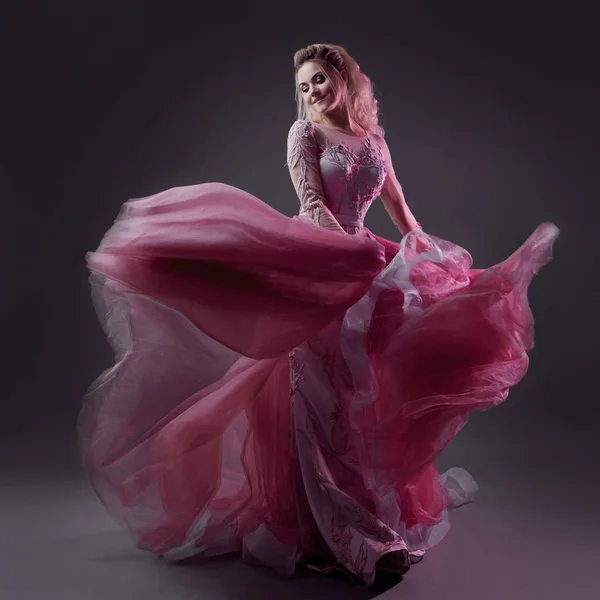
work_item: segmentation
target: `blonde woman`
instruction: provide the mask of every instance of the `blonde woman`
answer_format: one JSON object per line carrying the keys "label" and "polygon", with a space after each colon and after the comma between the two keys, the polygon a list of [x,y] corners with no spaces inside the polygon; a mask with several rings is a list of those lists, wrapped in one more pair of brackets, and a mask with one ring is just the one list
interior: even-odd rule
{"label": "blonde woman", "polygon": [[[173,561],[239,552],[246,561],[292,574],[299,562],[324,573],[337,571],[364,588],[372,585],[379,571],[403,574],[448,532],[447,508],[466,502],[477,487],[467,472],[457,468],[439,476],[435,461],[474,411],[496,407],[525,373],[533,340],[533,323],[526,292],[533,275],[549,260],[558,229],[543,223],[509,258],[488,269],[472,269],[468,251],[423,231],[404,199],[380,125],[370,80],[342,47],[317,43],[297,52],[293,61],[299,113],[288,136],[288,165],[299,202],[299,215],[290,219],[244,191],[217,182],[177,188],[128,202],[96,251],[87,256],[98,311],[116,352],[116,364],[91,385],[80,416],[79,432],[83,464],[90,481],[109,512],[134,535],[138,546]],[[403,238],[400,243],[379,237],[363,225],[369,206],[379,196]]]}

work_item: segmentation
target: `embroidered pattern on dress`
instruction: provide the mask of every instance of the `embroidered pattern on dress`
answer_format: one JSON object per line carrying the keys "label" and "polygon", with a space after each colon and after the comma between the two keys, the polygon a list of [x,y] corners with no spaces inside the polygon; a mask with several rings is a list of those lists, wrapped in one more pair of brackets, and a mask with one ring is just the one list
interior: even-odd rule
{"label": "embroidered pattern on dress", "polygon": [[324,190],[321,168],[324,162],[334,166],[337,171],[343,174],[345,188],[337,201],[353,206],[350,216],[361,225],[339,223],[343,230],[351,234],[358,233],[362,228],[362,222],[371,203],[380,193],[387,173],[381,149],[369,134],[362,141],[359,148],[353,149],[347,143],[331,140],[310,121],[296,121],[291,127],[288,138],[288,163],[302,207],[301,213],[306,214],[314,224],[331,229],[338,229],[336,217],[336,207],[332,205]]}
{"label": "embroidered pattern on dress", "polygon": [[[306,214],[315,225],[335,229],[339,229],[326,204],[319,173],[318,155],[318,146],[315,133],[315,127],[310,121],[296,121],[290,129],[288,137],[287,164],[292,174],[292,178],[302,207],[301,213]],[[312,173],[312,178],[308,176]]]}
{"label": "embroidered pattern on dress", "polygon": [[290,401],[293,406],[294,400],[295,392],[303,375],[304,365],[300,363],[297,359],[296,354],[296,348],[288,354],[290,369],[290,387],[289,391]]}
{"label": "embroidered pattern on dress", "polygon": [[[303,551],[321,559],[319,570],[337,569],[346,572],[352,579],[368,584],[374,576],[376,562],[384,553],[404,548],[402,537],[385,524],[385,518],[378,514],[378,502],[360,474],[360,459],[349,411],[349,402],[353,393],[354,378],[347,365],[336,351],[341,321],[337,321],[289,353],[290,375],[290,398],[292,414],[292,436],[294,463],[303,493],[298,496],[300,511],[309,525],[303,540]],[[324,226],[328,218],[345,217],[338,222],[347,233],[358,233],[370,204],[380,192],[386,175],[385,164],[377,138],[370,135],[351,146],[343,142],[333,142],[309,121],[298,121],[291,128],[288,143],[288,162],[303,211],[317,225]],[[328,198],[326,189],[331,189],[333,199]]]}
{"label": "embroidered pattern on dress", "polygon": [[[363,221],[370,204],[380,194],[387,173],[382,153],[378,145],[374,144],[371,136],[367,134],[358,149],[353,149],[347,144],[343,142],[334,142],[323,136],[318,142],[318,150],[319,162],[324,160],[336,166],[345,175],[345,195],[355,206],[357,220]],[[360,228],[349,226],[356,230]],[[375,174],[375,183],[372,182]]]}

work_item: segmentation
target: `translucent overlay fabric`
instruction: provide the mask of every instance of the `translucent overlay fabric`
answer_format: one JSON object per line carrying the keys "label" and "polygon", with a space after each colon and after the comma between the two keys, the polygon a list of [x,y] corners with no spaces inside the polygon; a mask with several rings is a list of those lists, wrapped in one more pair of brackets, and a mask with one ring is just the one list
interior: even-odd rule
{"label": "translucent overlay fabric", "polygon": [[289,130],[288,163],[300,200],[300,215],[290,219],[244,191],[217,182],[171,189],[147,198],[129,201],[97,250],[87,256],[97,311],[117,355],[115,365],[100,376],[87,393],[79,421],[79,437],[85,473],[108,511],[134,535],[137,545],[173,561],[240,551],[246,560],[291,574],[300,561],[320,570],[342,569],[360,585],[369,586],[383,557],[391,557],[400,572],[441,539],[448,529],[447,509],[469,500],[477,485],[461,468],[439,476],[435,461],[475,411],[499,405],[525,373],[533,340],[533,322],[526,291],[534,274],[550,260],[557,227],[544,223],[507,259],[487,269],[473,269],[469,252],[430,233],[431,250],[418,254],[413,233],[398,243],[374,235],[362,223],[369,206],[378,195],[386,173],[376,137],[352,138],[300,121]]}

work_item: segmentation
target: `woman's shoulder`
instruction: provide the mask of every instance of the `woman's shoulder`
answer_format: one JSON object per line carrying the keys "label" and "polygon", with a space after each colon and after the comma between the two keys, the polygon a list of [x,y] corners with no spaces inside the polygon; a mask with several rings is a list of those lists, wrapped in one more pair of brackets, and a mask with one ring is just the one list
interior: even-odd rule
{"label": "woman's shoulder", "polygon": [[382,146],[386,144],[384,137],[383,131],[378,131],[376,132],[371,132],[370,131],[369,136],[380,145]]}
{"label": "woman's shoulder", "polygon": [[315,131],[315,125],[311,121],[304,119],[297,119],[291,126],[289,130],[289,137],[297,137],[310,136],[314,135]]}
{"label": "woman's shoulder", "polygon": [[387,151],[387,143],[384,137],[383,133],[373,132],[368,134],[372,142],[385,154]]}

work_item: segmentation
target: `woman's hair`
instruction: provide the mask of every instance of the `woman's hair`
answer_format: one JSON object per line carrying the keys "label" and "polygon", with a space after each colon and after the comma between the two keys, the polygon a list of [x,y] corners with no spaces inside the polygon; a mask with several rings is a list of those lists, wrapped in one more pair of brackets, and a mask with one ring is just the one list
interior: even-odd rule
{"label": "woman's hair", "polygon": [[[300,67],[306,62],[311,61],[319,64],[329,79],[336,94],[342,91],[342,103],[346,105],[350,118],[364,130],[368,133],[383,135],[383,128],[379,125],[378,114],[378,102],[374,97],[372,81],[365,74],[361,72],[358,64],[343,47],[331,44],[312,44],[296,52],[294,56],[294,72],[295,78]],[[308,111],[296,80],[297,118],[304,120],[308,118]]]}

